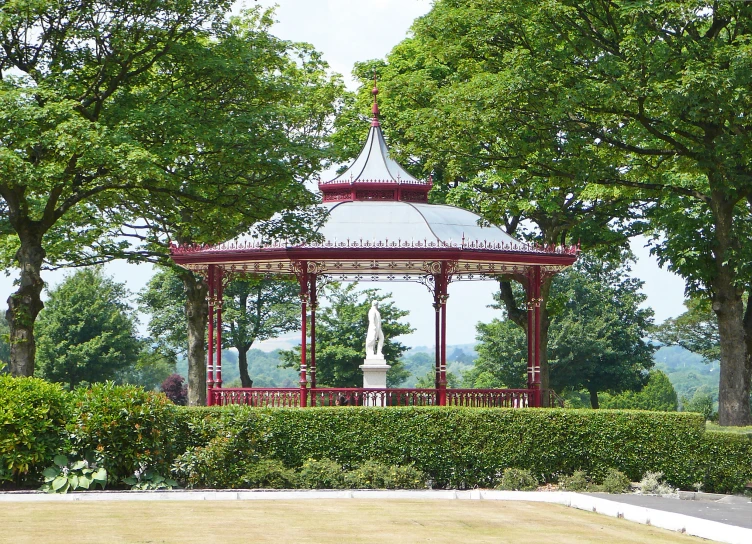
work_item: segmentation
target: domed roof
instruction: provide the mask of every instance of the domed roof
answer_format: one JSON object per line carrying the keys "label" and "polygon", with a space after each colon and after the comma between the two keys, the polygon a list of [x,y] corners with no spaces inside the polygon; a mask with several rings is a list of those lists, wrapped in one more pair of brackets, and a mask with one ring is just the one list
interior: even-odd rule
{"label": "domed roof", "polygon": [[336,203],[323,203],[328,212],[325,221],[317,230],[324,238],[324,244],[336,244],[344,242],[407,242],[412,245],[418,242],[443,246],[461,246],[471,244],[477,244],[495,247],[521,248],[525,246],[496,226],[479,226],[480,217],[469,211],[451,206],[397,201],[348,201]]}

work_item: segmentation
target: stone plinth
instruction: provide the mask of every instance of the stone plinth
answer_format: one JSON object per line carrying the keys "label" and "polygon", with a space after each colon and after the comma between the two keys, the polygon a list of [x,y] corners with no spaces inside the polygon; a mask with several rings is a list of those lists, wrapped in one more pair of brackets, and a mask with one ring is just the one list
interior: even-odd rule
{"label": "stone plinth", "polygon": [[[369,355],[359,367],[363,372],[363,389],[386,389],[386,375],[391,366],[386,363],[383,356]],[[385,406],[385,398],[382,396],[374,396],[372,397],[367,397],[364,404],[368,406]]]}

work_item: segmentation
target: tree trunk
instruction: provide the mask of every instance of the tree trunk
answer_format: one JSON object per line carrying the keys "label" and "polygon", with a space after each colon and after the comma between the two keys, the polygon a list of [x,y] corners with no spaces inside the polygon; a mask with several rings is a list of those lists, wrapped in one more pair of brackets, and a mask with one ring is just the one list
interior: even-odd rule
{"label": "tree trunk", "polygon": [[186,270],[180,270],[179,275],[183,283],[186,295],[185,311],[188,335],[188,406],[206,406],[207,373],[206,366],[206,351],[205,344],[208,315],[208,304],[207,299],[208,287],[203,279]]}
{"label": "tree trunk", "polygon": [[599,403],[598,392],[594,390],[589,390],[591,407],[593,409],[599,409]]}
{"label": "tree trunk", "polygon": [[44,282],[41,278],[41,267],[46,254],[41,242],[41,235],[19,232],[21,246],[17,252],[15,257],[21,269],[19,289],[8,298],[8,309],[6,313],[6,317],[10,330],[10,373],[14,376],[32,376],[34,372],[36,344],[34,336],[34,324],[37,316],[44,306],[41,297],[41,292],[44,286]]}
{"label": "tree trunk", "polygon": [[251,380],[248,372],[248,368],[247,349],[238,349],[238,358],[239,370],[241,382],[242,387],[247,388],[253,387],[253,380]]}
{"label": "tree trunk", "polygon": [[729,426],[752,426],[752,415],[750,411],[750,379],[751,371],[748,347],[749,340],[746,336],[743,317],[743,302],[737,289],[727,281],[717,281],[713,307],[718,319],[720,347],[719,420],[720,425]]}
{"label": "tree trunk", "polygon": [[735,272],[727,261],[733,244],[732,227],[734,203],[714,192],[711,204],[713,214],[715,242],[713,252],[716,269],[711,287],[713,294],[713,309],[718,319],[720,346],[719,422],[723,426],[752,426],[752,415],[750,411],[750,392],[751,364],[745,336],[745,320],[741,289],[735,285]]}

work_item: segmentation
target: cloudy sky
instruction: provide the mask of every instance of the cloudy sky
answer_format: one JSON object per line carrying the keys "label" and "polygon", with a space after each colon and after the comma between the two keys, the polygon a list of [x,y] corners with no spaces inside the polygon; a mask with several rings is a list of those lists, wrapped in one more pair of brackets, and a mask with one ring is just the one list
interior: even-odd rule
{"label": "cloudy sky", "polygon": [[[383,57],[406,36],[414,19],[429,11],[431,0],[277,0],[261,0],[260,5],[272,6],[277,3],[275,33],[284,39],[309,42],[322,53],[334,71],[342,74],[350,89],[355,88],[350,73],[354,62]],[[488,321],[499,315],[498,311],[487,308],[495,287],[495,282],[467,282],[451,284],[448,311],[448,344],[473,343],[475,336],[475,324],[479,321]],[[644,290],[648,297],[647,304],[654,308],[657,322],[681,313],[684,285],[682,280],[669,272],[661,270],[643,247],[644,239],[633,242],[633,249],[640,259],[632,273],[645,282]],[[433,345],[433,319],[432,298],[422,285],[394,283],[365,285],[380,287],[393,293],[398,306],[410,310],[409,322],[417,330],[411,335],[401,338],[402,342],[410,346]],[[125,282],[132,293],[142,289],[152,273],[151,266],[113,263],[106,268],[118,281]],[[0,307],[4,305],[13,288],[11,284],[17,271],[10,269],[11,276],[0,276]],[[43,276],[50,286],[59,283],[65,272],[48,273]],[[262,348],[273,349],[279,344],[269,341]],[[252,5],[255,2],[239,2],[237,7]],[[364,125],[364,139],[369,128]]]}

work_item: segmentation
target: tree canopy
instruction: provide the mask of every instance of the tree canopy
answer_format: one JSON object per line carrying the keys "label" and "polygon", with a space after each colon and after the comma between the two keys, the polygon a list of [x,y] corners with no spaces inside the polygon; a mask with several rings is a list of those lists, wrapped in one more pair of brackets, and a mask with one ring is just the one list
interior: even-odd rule
{"label": "tree canopy", "polygon": [[[97,0],[77,7],[45,0],[41,2],[18,1],[4,6],[0,26],[0,114],[5,120],[0,149],[0,225],[3,261],[21,268],[20,288],[9,300],[8,320],[11,327],[11,366],[15,375],[33,372],[35,345],[32,325],[41,307],[41,268],[45,261],[57,267],[68,263],[85,264],[118,257],[166,262],[170,243],[215,243],[231,237],[277,212],[302,207],[315,201],[302,183],[325,159],[324,141],[341,87],[338,77],[326,75],[326,65],[310,46],[282,41],[270,34],[271,15],[257,7],[236,18],[225,17],[232,3],[222,0],[162,4]],[[204,389],[199,369],[203,356],[203,335],[205,284],[187,273],[183,283],[192,306],[186,314],[196,320],[190,328],[189,398]],[[288,214],[280,219],[298,219],[290,229],[305,230],[301,215]]]}
{"label": "tree canopy", "polygon": [[[716,2],[708,0],[633,2],[558,0],[543,3],[508,0],[437,0],[429,13],[414,23],[411,36],[395,47],[385,61],[368,64],[382,74],[384,127],[400,157],[421,157],[419,166],[443,185],[442,194],[455,185],[457,198],[472,190],[479,192],[480,207],[494,207],[511,216],[506,228],[510,228],[519,205],[516,198],[488,199],[488,192],[530,188],[519,201],[523,210],[537,210],[557,221],[564,216],[551,199],[581,207],[586,220],[571,227],[587,243],[602,236],[596,219],[604,220],[617,231],[650,229],[658,261],[685,278],[688,291],[708,299],[719,321],[721,372],[720,423],[726,425],[752,424],[749,401],[752,372],[752,310],[743,306],[744,287],[752,282],[752,246],[746,242],[752,233],[752,127],[748,113],[752,104],[752,5],[748,2]],[[593,207],[599,201],[625,204],[621,208]]]}
{"label": "tree canopy", "polygon": [[126,300],[127,292],[124,286],[105,276],[100,268],[85,268],[69,276],[58,286],[50,290],[46,307],[40,315],[38,326],[39,339],[37,372],[40,377],[56,382],[66,383],[71,390],[81,382],[92,383],[115,378],[118,372],[135,363],[142,346],[136,335],[136,319]]}

